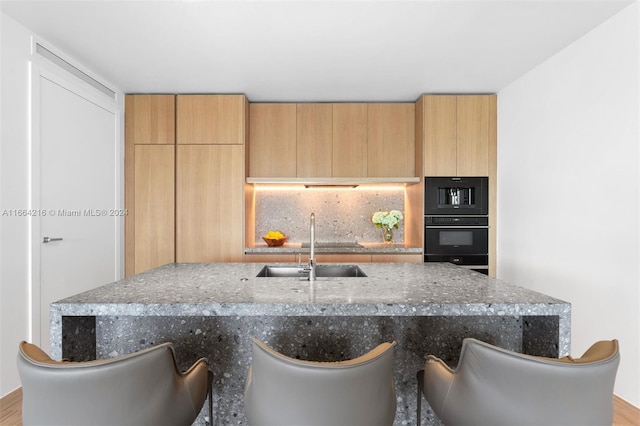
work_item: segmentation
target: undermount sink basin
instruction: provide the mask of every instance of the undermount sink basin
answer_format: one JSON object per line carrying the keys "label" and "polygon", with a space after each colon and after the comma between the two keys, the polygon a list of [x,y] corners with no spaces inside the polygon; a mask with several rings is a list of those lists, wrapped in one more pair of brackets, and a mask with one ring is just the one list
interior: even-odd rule
{"label": "undermount sink basin", "polygon": [[[316,266],[316,277],[367,277],[367,276],[358,265],[322,264]],[[257,275],[257,277],[291,277],[308,278],[309,274],[302,266],[294,265],[266,265]]]}

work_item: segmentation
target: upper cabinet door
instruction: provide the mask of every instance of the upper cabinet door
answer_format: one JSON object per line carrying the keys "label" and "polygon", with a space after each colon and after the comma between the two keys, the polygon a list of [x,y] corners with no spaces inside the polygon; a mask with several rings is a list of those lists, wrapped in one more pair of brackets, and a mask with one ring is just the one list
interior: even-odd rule
{"label": "upper cabinet door", "polygon": [[242,95],[177,95],[177,113],[176,118],[177,144],[244,144],[245,136],[245,119],[246,97]]}
{"label": "upper cabinet door", "polygon": [[175,144],[175,95],[125,95],[125,136],[128,144]]}
{"label": "upper cabinet door", "polygon": [[425,95],[417,102],[422,102],[424,119],[424,158],[425,176],[489,176],[491,172],[491,163],[495,157],[496,119],[496,95]]}
{"label": "upper cabinet door", "polygon": [[297,104],[297,168],[296,177],[325,177],[332,176],[332,144],[333,139],[332,135],[333,105],[324,103],[320,104]]}
{"label": "upper cabinet door", "polygon": [[489,176],[490,105],[490,96],[474,95],[457,96],[457,176]]}
{"label": "upper cabinet door", "polygon": [[337,103],[333,105],[333,144],[332,177],[367,177],[367,117],[368,115],[366,103]]}
{"label": "upper cabinet door", "polygon": [[457,105],[456,96],[442,96],[437,95],[423,97],[424,117],[424,137],[425,141],[424,152],[425,161],[424,166],[426,176],[457,176]]}
{"label": "upper cabinet door", "polygon": [[373,103],[368,105],[368,150],[367,154],[368,172],[368,177],[415,177],[415,105],[411,103]]}
{"label": "upper cabinet door", "polygon": [[296,124],[297,120],[296,109],[296,104],[290,103],[256,103],[250,105],[249,170],[249,177],[295,177],[297,161],[296,134]]}

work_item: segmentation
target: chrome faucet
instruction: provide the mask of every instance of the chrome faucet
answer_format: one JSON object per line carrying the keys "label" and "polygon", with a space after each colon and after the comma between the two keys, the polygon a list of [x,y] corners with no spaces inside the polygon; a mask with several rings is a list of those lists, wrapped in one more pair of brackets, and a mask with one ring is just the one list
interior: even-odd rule
{"label": "chrome faucet", "polygon": [[309,280],[314,280],[316,277],[316,272],[315,267],[316,269],[315,254],[315,214],[311,212],[310,219],[310,254],[308,267],[309,269]]}

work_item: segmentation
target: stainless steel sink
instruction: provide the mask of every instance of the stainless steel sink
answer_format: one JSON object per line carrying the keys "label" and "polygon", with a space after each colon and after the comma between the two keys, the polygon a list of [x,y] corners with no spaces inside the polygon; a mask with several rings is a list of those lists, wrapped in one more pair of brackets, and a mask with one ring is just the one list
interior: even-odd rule
{"label": "stainless steel sink", "polygon": [[[326,264],[316,265],[316,277],[367,277],[367,276],[358,265]],[[303,266],[293,265],[267,265],[255,276],[260,277],[291,277],[308,278],[309,272]]]}
{"label": "stainless steel sink", "polygon": [[367,277],[367,276],[358,265],[341,265],[324,264],[320,265],[316,265],[316,276],[319,277]]}

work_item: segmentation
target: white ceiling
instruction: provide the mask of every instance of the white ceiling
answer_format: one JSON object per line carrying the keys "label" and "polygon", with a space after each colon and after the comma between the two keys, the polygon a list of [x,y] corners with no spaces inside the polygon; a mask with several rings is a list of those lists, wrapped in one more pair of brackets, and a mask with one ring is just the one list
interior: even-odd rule
{"label": "white ceiling", "polygon": [[253,101],[414,101],[421,93],[495,93],[636,0],[592,0],[422,1],[211,1],[201,0],[165,1],[76,1],[2,1],[2,10],[49,42],[51,50],[59,50],[122,91],[129,93],[245,93]]}

